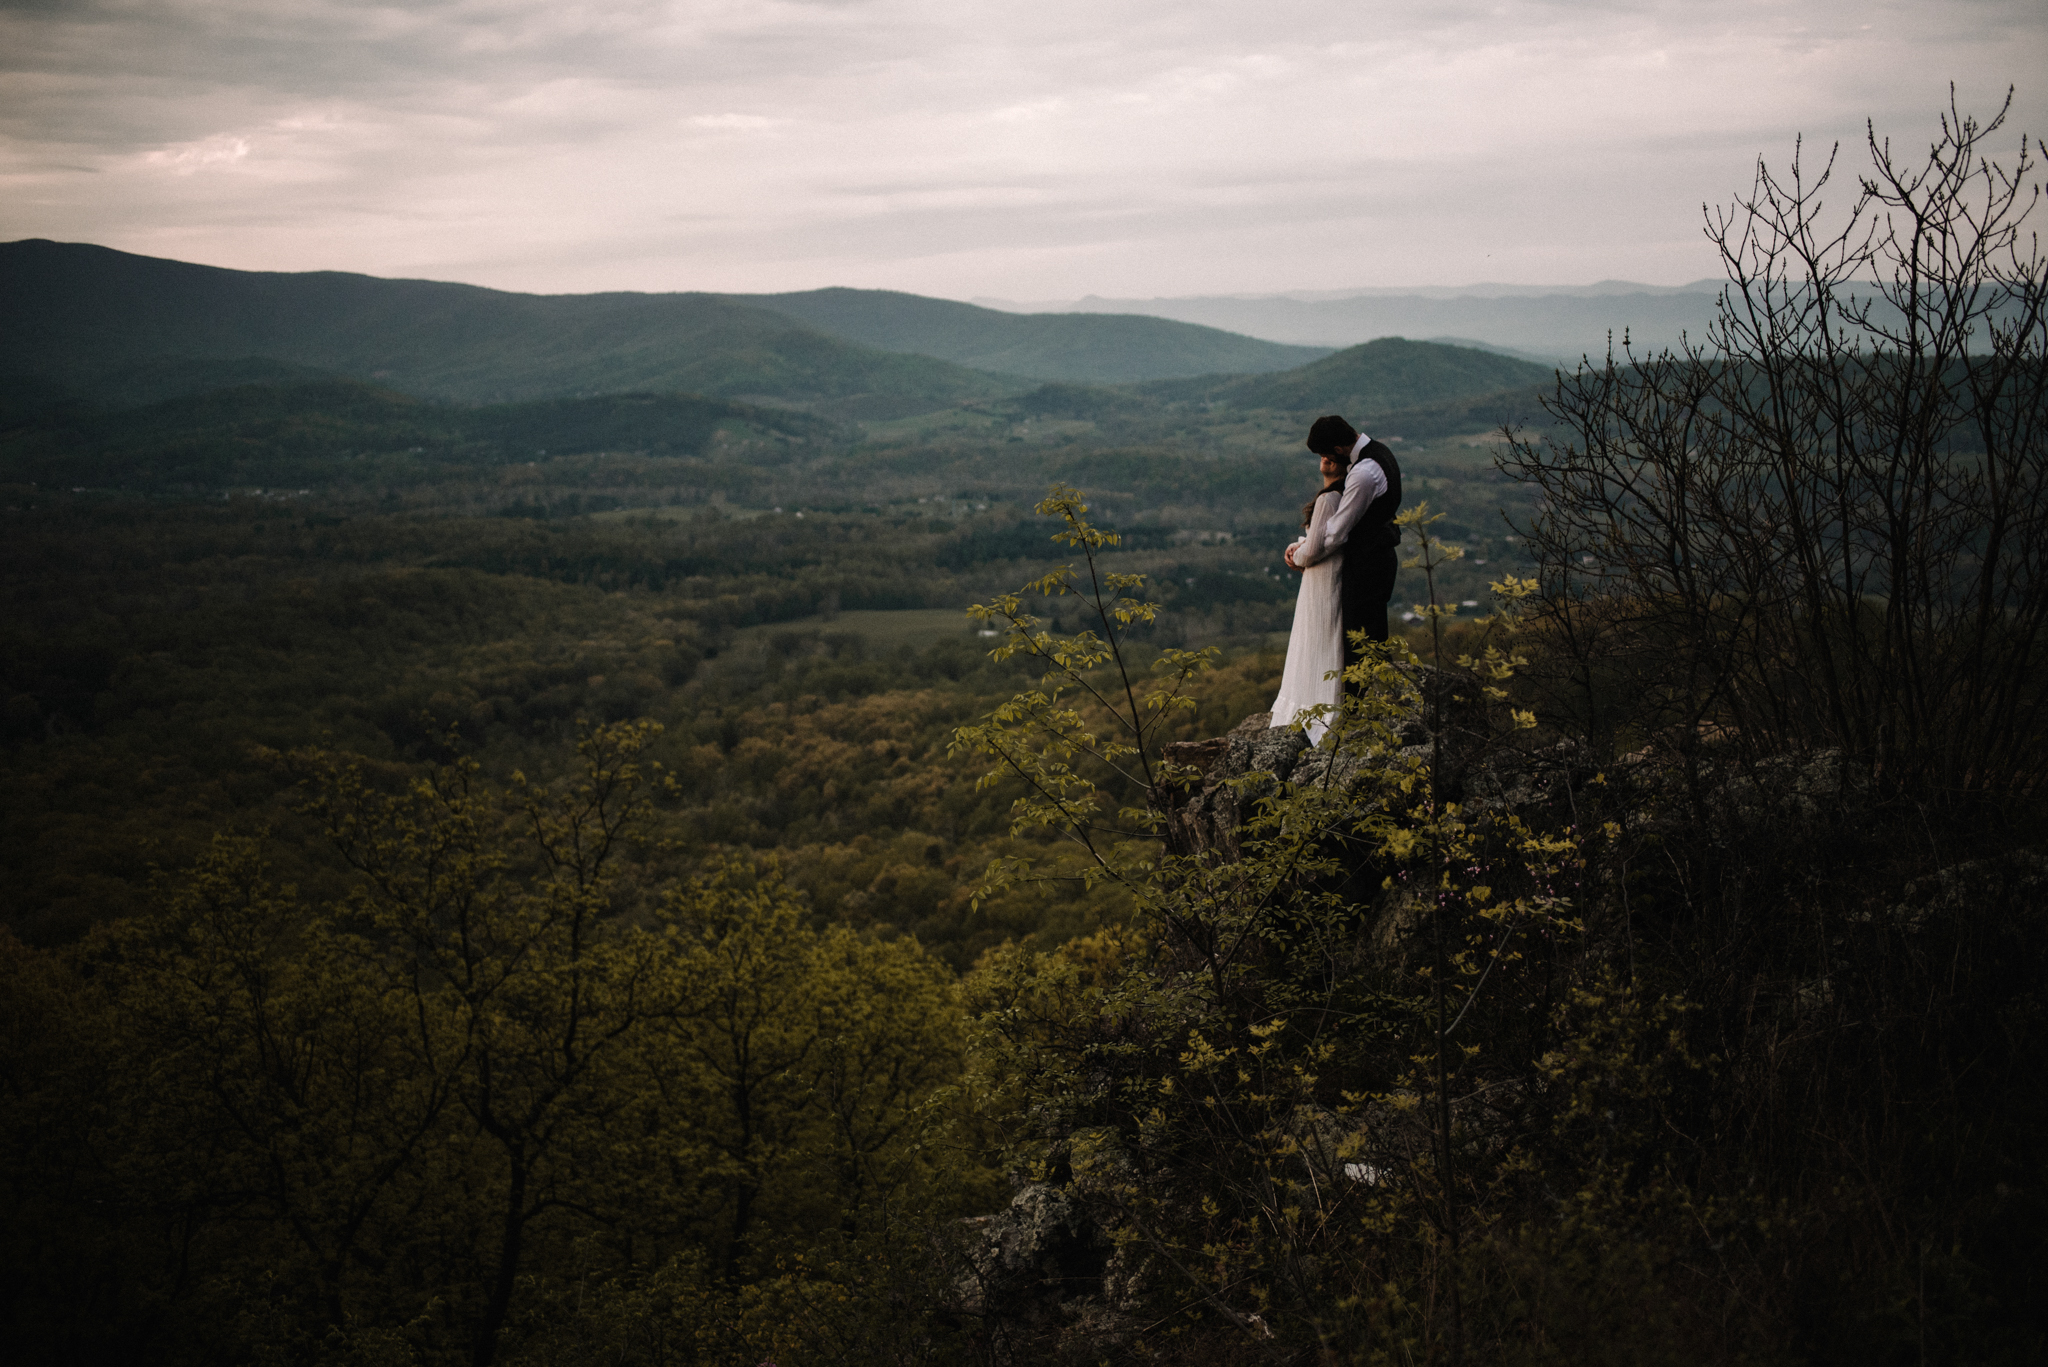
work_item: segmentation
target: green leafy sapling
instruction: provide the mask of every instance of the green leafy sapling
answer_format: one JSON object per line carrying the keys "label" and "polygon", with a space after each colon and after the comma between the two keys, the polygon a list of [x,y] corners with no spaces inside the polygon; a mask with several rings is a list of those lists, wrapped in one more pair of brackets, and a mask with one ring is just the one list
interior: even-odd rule
{"label": "green leafy sapling", "polygon": [[[957,729],[949,751],[985,753],[997,762],[977,784],[982,790],[1012,780],[1024,788],[1012,809],[1012,833],[1047,828],[1071,843],[1075,857],[1052,874],[1028,874],[1028,862],[1009,856],[993,862],[976,897],[985,898],[1028,876],[1078,878],[1086,888],[1108,879],[1133,890],[1149,870],[1169,790],[1192,773],[1163,759],[1163,740],[1171,718],[1196,706],[1187,687],[1216,660],[1216,650],[1159,649],[1144,672],[1138,666],[1132,634],[1157,620],[1159,604],[1137,596],[1146,584],[1142,574],[1111,571],[1102,558],[1121,538],[1091,523],[1081,491],[1057,483],[1035,510],[1062,523],[1051,540],[1079,551],[1081,562],[1060,565],[1015,591],[968,608],[969,615],[1003,633],[991,656],[999,662],[1022,656],[1043,665],[1041,683],[1002,704],[980,723]],[[1051,630],[1026,607],[1027,598],[1077,597],[1090,624],[1069,635]]]}

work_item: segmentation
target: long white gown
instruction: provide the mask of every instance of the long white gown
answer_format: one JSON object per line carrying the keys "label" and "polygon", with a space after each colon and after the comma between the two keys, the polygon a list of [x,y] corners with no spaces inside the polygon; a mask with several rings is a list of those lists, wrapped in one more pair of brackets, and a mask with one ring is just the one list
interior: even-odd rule
{"label": "long white gown", "polygon": [[[1342,669],[1342,613],[1339,576],[1343,555],[1342,546],[1330,547],[1324,541],[1327,519],[1336,512],[1341,498],[1334,492],[1316,499],[1309,527],[1294,544],[1297,565],[1303,565],[1281,688],[1272,705],[1271,725],[1291,725],[1306,709],[1329,703],[1332,716],[1341,697],[1342,681],[1333,673]],[[1329,727],[1323,717],[1308,723],[1309,741],[1318,743]]]}

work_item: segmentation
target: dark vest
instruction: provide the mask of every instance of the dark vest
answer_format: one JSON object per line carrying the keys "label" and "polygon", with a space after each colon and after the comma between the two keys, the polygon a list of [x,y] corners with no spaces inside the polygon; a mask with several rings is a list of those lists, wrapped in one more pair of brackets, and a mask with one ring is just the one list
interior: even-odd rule
{"label": "dark vest", "polygon": [[1347,564],[1353,558],[1350,552],[1391,548],[1400,542],[1400,530],[1392,522],[1402,503],[1402,485],[1399,467],[1391,449],[1383,442],[1372,440],[1360,452],[1359,459],[1371,458],[1379,464],[1386,477],[1387,490],[1369,505],[1354,526],[1346,542]]}
{"label": "dark vest", "polygon": [[1387,605],[1399,566],[1395,548],[1400,540],[1400,529],[1392,523],[1403,499],[1400,470],[1391,450],[1383,442],[1371,441],[1359,454],[1378,461],[1387,479],[1387,490],[1367,507],[1347,538],[1340,575],[1340,592],[1347,664],[1353,659],[1349,633],[1362,628],[1376,639],[1385,639]]}

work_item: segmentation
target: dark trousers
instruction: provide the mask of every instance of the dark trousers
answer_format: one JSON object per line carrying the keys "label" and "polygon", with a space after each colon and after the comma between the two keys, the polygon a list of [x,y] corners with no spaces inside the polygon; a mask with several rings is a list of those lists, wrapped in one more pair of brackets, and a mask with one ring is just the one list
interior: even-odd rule
{"label": "dark trousers", "polygon": [[1368,639],[1385,643],[1389,634],[1388,610],[1399,565],[1398,548],[1390,546],[1372,550],[1355,551],[1347,547],[1340,587],[1343,630],[1343,660],[1347,668],[1357,663],[1360,657],[1352,638],[1352,632],[1363,630]]}

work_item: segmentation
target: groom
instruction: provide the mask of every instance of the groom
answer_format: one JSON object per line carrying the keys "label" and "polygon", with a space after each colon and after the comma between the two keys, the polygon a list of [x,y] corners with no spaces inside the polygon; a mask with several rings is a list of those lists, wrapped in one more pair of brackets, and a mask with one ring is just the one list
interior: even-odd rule
{"label": "groom", "polygon": [[[1398,567],[1399,530],[1392,522],[1402,500],[1400,469],[1389,446],[1359,433],[1339,415],[1327,415],[1313,422],[1306,443],[1309,450],[1345,470],[1344,493],[1327,526],[1330,543],[1343,547],[1340,581],[1344,666],[1351,667],[1360,657],[1351,633],[1362,630],[1368,639],[1383,642],[1388,638],[1388,609]],[[1299,570],[1290,547],[1284,556],[1289,568]]]}

